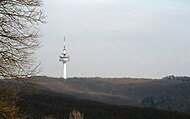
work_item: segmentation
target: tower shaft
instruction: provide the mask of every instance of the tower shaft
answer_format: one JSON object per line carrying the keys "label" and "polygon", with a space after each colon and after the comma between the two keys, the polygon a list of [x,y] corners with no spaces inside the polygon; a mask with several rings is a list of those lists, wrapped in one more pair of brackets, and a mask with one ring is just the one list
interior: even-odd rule
{"label": "tower shaft", "polygon": [[66,63],[63,63],[63,71],[62,78],[67,79],[66,74]]}

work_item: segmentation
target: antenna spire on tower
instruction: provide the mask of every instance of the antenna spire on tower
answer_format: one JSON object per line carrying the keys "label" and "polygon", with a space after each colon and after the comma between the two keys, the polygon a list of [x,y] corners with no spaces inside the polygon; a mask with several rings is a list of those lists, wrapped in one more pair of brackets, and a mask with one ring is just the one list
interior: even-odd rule
{"label": "antenna spire on tower", "polygon": [[64,49],[66,49],[65,46],[65,35],[64,38]]}

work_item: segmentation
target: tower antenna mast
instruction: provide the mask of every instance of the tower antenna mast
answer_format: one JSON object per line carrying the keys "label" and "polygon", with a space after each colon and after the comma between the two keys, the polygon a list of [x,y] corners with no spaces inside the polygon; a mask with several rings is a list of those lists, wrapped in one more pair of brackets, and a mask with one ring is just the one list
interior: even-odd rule
{"label": "tower antenna mast", "polygon": [[65,46],[66,45],[65,40],[65,35],[64,38],[64,49],[66,49]]}

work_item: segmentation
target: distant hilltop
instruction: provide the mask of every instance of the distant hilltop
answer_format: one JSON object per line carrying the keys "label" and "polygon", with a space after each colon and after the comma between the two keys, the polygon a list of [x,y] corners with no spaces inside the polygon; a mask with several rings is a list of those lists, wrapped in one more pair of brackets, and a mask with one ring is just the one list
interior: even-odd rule
{"label": "distant hilltop", "polygon": [[172,75],[164,77],[161,79],[174,80],[179,80],[186,81],[190,81],[190,77],[184,76],[177,76]]}

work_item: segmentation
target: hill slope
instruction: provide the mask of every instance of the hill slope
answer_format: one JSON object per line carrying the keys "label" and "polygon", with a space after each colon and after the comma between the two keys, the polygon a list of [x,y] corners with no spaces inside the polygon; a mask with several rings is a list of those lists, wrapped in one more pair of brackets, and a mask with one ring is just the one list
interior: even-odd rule
{"label": "hill slope", "polygon": [[58,78],[44,77],[33,77],[33,81],[37,84],[45,87],[48,89],[57,93],[65,94],[77,97],[78,98],[90,100],[98,101],[111,104],[124,105],[128,105],[142,107],[152,107],[160,109],[169,110],[180,111],[190,113],[190,78],[186,78],[183,80],[181,80],[185,78],[174,78],[166,77],[163,79],[157,80],[145,79],[123,78],[70,78],[66,80]]}
{"label": "hill slope", "polygon": [[51,115],[57,119],[64,119],[64,118],[68,119],[69,115],[70,112],[75,109],[75,110],[79,110],[80,112],[84,114],[84,118],[87,119],[189,119],[190,115],[182,113],[177,112],[165,111],[160,110],[151,108],[139,108],[127,106],[123,106],[107,104],[102,103],[93,101],[84,100],[78,99],[74,97],[62,94],[59,94],[47,91],[41,90],[36,91],[34,92],[26,93],[22,94],[22,100],[16,104],[19,106],[23,113],[27,113],[31,116],[27,119],[41,119],[43,118],[45,114],[46,116]]}
{"label": "hill slope", "polygon": [[[112,85],[119,85],[124,84],[125,80],[118,82],[115,80],[111,81],[110,79],[106,79],[104,83],[101,78],[80,78],[82,79],[75,78],[65,81],[61,79],[52,78],[48,77],[35,77],[33,80],[35,79],[36,84],[33,84],[32,86],[25,83],[16,83],[16,85],[19,85],[21,101],[17,102],[17,107],[19,107],[23,113],[29,114],[28,119],[41,119],[45,116],[51,115],[57,119],[64,119],[64,118],[68,119],[69,113],[74,109],[79,111],[84,114],[84,119],[189,119],[190,115],[183,113],[170,111],[166,111],[153,108],[144,108],[122,105],[116,105],[109,102],[117,101],[117,98],[113,98],[113,96],[108,95],[105,88],[96,89],[96,84],[93,88],[92,84],[87,86],[90,88],[86,90],[87,94],[80,95],[84,87],[78,87],[80,90],[77,91],[73,90],[68,90],[72,87],[73,89],[77,87],[79,82],[85,86],[89,83],[96,82],[100,83],[106,87]],[[110,99],[105,103],[95,101],[89,101],[87,97],[89,95],[90,98],[94,97],[96,98],[94,100],[100,99],[101,100],[106,98]],[[96,92],[102,90],[102,94],[91,94],[91,97],[90,96],[89,92]],[[118,89],[117,88],[118,94],[122,95],[122,90]],[[9,82],[8,84],[11,86],[15,85],[15,82]],[[7,84],[5,82],[4,83],[0,82],[1,87]],[[97,98],[103,96],[101,95],[105,95],[105,97]],[[85,100],[79,98],[86,98]],[[59,91],[56,89],[61,89]],[[118,97],[121,98],[123,97]]]}

